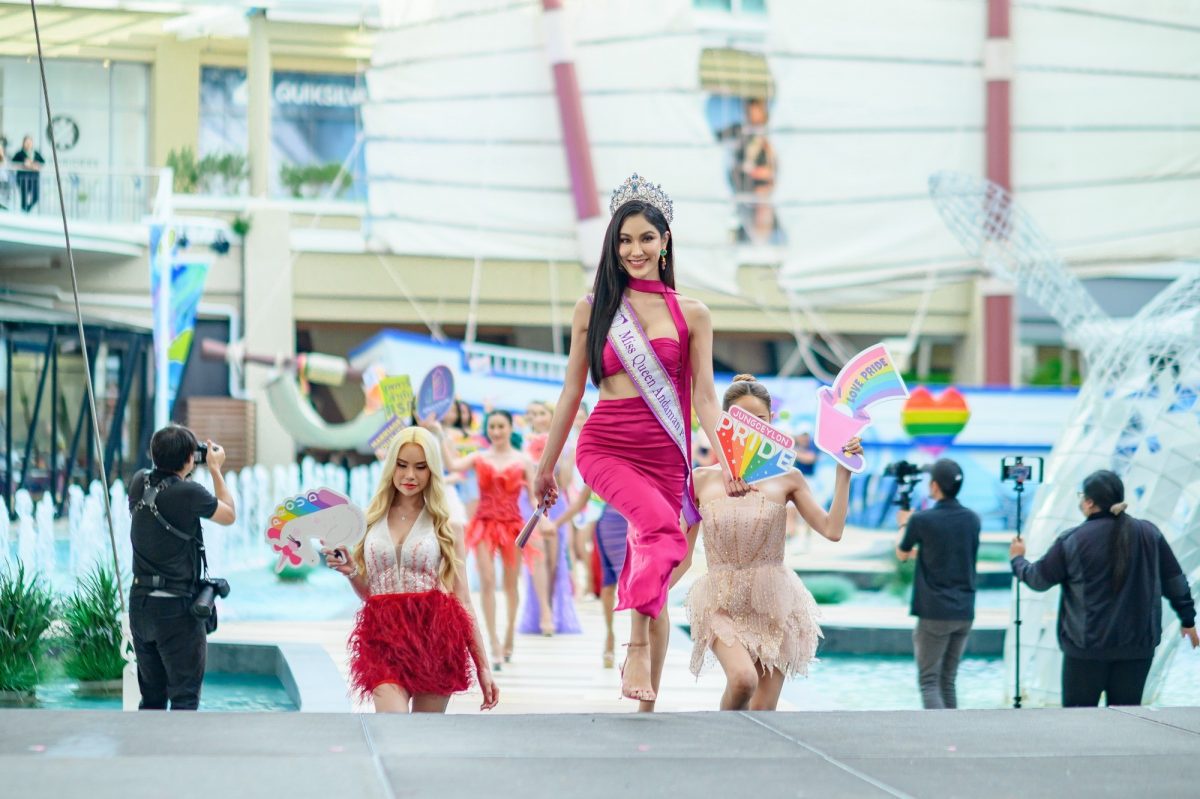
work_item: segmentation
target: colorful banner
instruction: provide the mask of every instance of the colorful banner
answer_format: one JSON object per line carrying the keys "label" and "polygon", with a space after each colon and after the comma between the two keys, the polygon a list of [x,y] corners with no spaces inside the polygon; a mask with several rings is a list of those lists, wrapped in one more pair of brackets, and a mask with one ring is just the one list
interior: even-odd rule
{"label": "colorful banner", "polygon": [[861,473],[865,467],[865,459],[860,455],[848,456],[841,450],[851,438],[859,435],[872,422],[868,410],[879,402],[908,397],[908,391],[885,346],[878,344],[861,351],[843,366],[831,387],[824,387],[818,390],[817,429],[814,441],[817,447],[854,473]]}
{"label": "colorful banner", "polygon": [[279,556],[275,569],[278,574],[288,567],[315,566],[319,561],[319,554],[311,542],[315,537],[325,548],[352,547],[362,539],[366,532],[365,514],[344,495],[329,488],[322,487],[288,498],[274,509],[266,534],[266,540]]}
{"label": "colorful banner", "polygon": [[410,379],[407,375],[387,377],[379,381],[380,388],[384,405],[391,414],[406,420],[411,417],[414,404],[414,395]]}
{"label": "colorful banner", "polygon": [[[198,306],[202,297],[210,264],[204,261],[180,262],[173,228],[159,224],[150,226],[150,277],[156,365],[166,364],[166,413],[171,412],[193,341]],[[169,270],[169,276],[164,286],[163,279]]]}
{"label": "colorful banner", "polygon": [[717,435],[722,450],[733,474],[752,484],[788,473],[793,467],[795,461],[794,442],[793,438],[736,405],[720,415],[717,430]]}
{"label": "colorful banner", "polygon": [[409,418],[402,418],[392,415],[388,420],[369,440],[369,447],[377,453],[386,450],[394,438],[403,430],[410,425]]}

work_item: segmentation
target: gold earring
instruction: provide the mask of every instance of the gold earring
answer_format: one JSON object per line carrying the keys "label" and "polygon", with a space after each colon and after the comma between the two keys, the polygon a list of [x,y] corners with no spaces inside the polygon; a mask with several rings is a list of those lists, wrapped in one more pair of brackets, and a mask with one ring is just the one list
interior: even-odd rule
{"label": "gold earring", "polygon": [[662,249],[660,252],[660,271],[665,270],[666,264],[666,259],[665,257],[667,253],[667,249]]}

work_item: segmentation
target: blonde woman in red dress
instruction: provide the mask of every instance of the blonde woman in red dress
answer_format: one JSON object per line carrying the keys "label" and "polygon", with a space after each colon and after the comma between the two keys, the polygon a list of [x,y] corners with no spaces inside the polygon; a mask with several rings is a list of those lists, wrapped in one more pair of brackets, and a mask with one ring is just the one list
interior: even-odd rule
{"label": "blonde woman in red dress", "polygon": [[438,442],[427,430],[412,426],[401,433],[388,449],[378,488],[366,513],[368,532],[351,554],[343,548],[323,550],[329,566],[346,576],[364,603],[349,642],[351,683],[357,695],[372,698],[377,712],[445,712],[451,695],[468,689],[473,673],[483,694],[482,710],[492,709],[500,696],[490,672],[481,637],[473,614],[464,568],[465,546],[451,524]]}

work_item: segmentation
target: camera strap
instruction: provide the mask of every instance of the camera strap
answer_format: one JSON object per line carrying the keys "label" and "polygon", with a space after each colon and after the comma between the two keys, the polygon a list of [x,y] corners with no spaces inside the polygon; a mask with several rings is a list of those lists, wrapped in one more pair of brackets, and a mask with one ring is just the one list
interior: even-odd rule
{"label": "camera strap", "polygon": [[157,497],[160,492],[181,480],[176,476],[168,477],[157,483],[151,482],[150,477],[151,473],[147,471],[144,476],[143,492],[141,498],[133,510],[148,510],[164,529],[180,539],[193,542],[197,548],[202,566],[204,579],[208,579],[209,575],[205,547],[201,539],[195,536],[186,533],[170,523],[157,508]]}

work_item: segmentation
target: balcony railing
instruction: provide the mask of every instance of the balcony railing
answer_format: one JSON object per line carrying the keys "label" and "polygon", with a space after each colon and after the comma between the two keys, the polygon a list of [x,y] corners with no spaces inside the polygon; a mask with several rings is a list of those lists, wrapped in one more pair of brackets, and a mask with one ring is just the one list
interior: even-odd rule
{"label": "balcony railing", "polygon": [[470,371],[475,372],[545,380],[561,383],[565,379],[567,357],[529,350],[498,346],[480,343],[463,343],[463,350],[468,362]]}
{"label": "balcony railing", "polygon": [[[63,202],[68,220],[74,221],[119,224],[139,224],[147,217],[165,212],[171,196],[172,172],[168,169],[109,171],[81,169],[62,169]],[[47,164],[38,171],[20,169],[11,164],[0,170],[0,204],[8,213],[26,213],[32,216],[61,218],[61,207],[52,164]]]}

